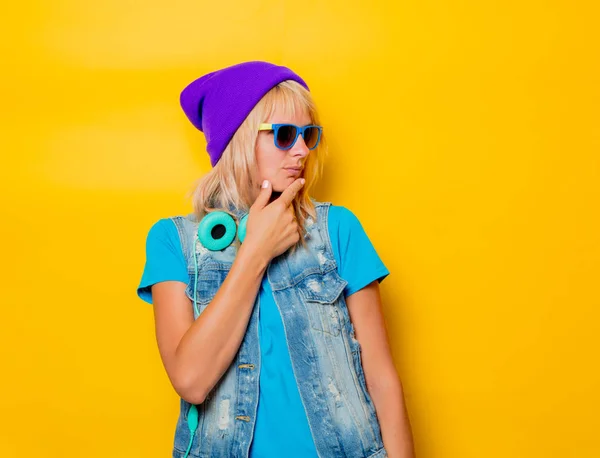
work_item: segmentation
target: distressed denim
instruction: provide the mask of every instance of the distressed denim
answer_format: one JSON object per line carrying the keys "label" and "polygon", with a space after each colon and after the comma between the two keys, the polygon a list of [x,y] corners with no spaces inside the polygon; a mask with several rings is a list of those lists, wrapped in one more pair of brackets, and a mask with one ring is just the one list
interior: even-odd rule
{"label": "distressed denim", "polygon": [[[355,336],[343,292],[347,282],[339,276],[327,228],[327,217],[330,203],[314,201],[318,220],[308,219],[305,237],[309,250],[299,247],[271,260],[266,271],[276,304],[281,314],[293,370],[318,455],[322,458],[387,458],[374,405],[367,390],[361,359],[361,347]],[[248,457],[258,407],[260,362],[258,326],[259,295],[258,295],[240,348],[230,366],[202,404],[198,405],[199,424],[194,435],[190,457],[215,458]],[[238,249],[233,243],[221,251],[208,251],[197,238],[198,224],[191,215],[172,217],[177,227],[187,264],[190,280],[185,294],[192,300],[195,288],[198,308],[197,318],[212,300],[229,271]],[[175,431],[173,458],[182,458],[191,440],[186,418],[191,404],[180,398],[180,412]],[[245,212],[231,208],[238,222]],[[198,265],[197,283],[194,289],[195,254]]]}

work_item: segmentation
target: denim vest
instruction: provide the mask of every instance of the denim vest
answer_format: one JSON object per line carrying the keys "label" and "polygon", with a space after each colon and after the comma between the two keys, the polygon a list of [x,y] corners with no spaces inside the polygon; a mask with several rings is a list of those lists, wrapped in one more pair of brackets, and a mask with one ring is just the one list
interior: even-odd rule
{"label": "denim vest", "polygon": [[[299,245],[293,254],[290,250],[271,260],[266,271],[276,304],[281,314],[295,378],[318,455],[322,458],[387,458],[373,402],[368,393],[361,361],[361,349],[350,320],[343,292],[347,282],[338,275],[327,226],[329,202],[321,203],[314,200],[318,221],[308,218],[305,238],[308,250]],[[259,295],[258,293],[242,344],[230,366],[202,404],[198,405],[199,423],[194,435],[189,456],[207,458],[248,457],[256,419],[259,393],[260,356],[258,326]],[[193,302],[195,269],[194,253],[197,257],[198,271],[196,290],[198,313],[194,312],[195,320],[211,301],[228,273],[236,255],[237,247],[233,243],[221,251],[208,251],[197,238],[198,221],[191,215],[172,217],[177,227],[190,278],[186,293]],[[182,458],[191,439],[186,417],[191,404],[180,398],[180,411],[174,438],[173,458]],[[238,223],[245,212],[232,209]]]}

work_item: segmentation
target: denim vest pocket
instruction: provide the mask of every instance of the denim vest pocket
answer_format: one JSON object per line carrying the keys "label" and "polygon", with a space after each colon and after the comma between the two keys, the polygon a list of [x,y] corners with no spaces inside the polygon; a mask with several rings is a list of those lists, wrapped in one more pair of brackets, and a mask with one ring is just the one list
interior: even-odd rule
{"label": "denim vest pocket", "polygon": [[186,289],[186,294],[191,301],[194,302],[194,289],[196,289],[196,300],[201,312],[208,304],[213,299],[228,273],[232,264],[218,261],[214,261],[210,260],[203,263],[198,268],[196,288],[194,288],[195,275],[194,271],[189,271],[190,281]]}
{"label": "denim vest pocket", "polygon": [[346,285],[347,281],[341,278],[334,268],[325,273],[321,272],[311,273],[307,274],[298,284],[299,290],[306,303],[312,328],[319,331],[335,336],[340,335],[342,324],[341,313],[339,309],[338,299],[343,292]]}

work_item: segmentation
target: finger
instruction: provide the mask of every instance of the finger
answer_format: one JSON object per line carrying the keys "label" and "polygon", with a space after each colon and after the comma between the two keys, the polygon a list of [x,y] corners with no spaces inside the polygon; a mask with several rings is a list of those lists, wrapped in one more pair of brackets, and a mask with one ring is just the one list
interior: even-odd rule
{"label": "finger", "polygon": [[304,184],[305,181],[304,178],[299,178],[292,183],[289,187],[285,189],[281,195],[278,200],[281,200],[287,208],[290,205],[297,194]]}
{"label": "finger", "polygon": [[254,203],[252,206],[254,208],[261,209],[265,207],[268,203],[272,192],[272,187],[270,181],[264,180],[262,185],[261,190]]}
{"label": "finger", "polygon": [[291,203],[287,208],[287,210],[291,215],[294,220],[295,218],[295,210],[293,205]]}

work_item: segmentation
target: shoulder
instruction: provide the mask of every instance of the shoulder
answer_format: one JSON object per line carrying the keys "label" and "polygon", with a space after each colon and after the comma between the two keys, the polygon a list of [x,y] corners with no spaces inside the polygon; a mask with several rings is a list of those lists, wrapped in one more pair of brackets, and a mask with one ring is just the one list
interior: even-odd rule
{"label": "shoulder", "polygon": [[332,204],[329,209],[328,216],[328,224],[331,229],[340,228],[351,229],[357,226],[361,226],[359,219],[353,211],[347,207],[339,205],[334,205]]}
{"label": "shoulder", "polygon": [[175,223],[171,217],[165,217],[159,219],[152,224],[149,230],[149,235],[157,236],[167,234],[172,231],[176,229]]}
{"label": "shoulder", "polygon": [[318,213],[324,214],[326,210],[327,214],[327,218],[329,223],[336,222],[356,222],[359,220],[354,213],[348,208],[344,206],[340,205],[336,205],[331,202],[321,202],[314,199],[311,199]]}
{"label": "shoulder", "polygon": [[192,213],[185,215],[175,215],[161,218],[154,222],[152,226],[151,225],[151,230],[168,230],[177,229],[177,225],[186,226],[191,226],[199,224],[194,214]]}
{"label": "shoulder", "polygon": [[155,243],[176,242],[179,238],[179,232],[176,224],[186,224],[184,223],[179,223],[177,219],[183,218],[182,222],[186,217],[174,216],[176,217],[166,217],[156,220],[151,226],[148,231],[147,239],[149,243]]}
{"label": "shoulder", "polygon": [[331,204],[329,210],[329,220],[358,220],[354,212],[347,207],[344,206]]}

